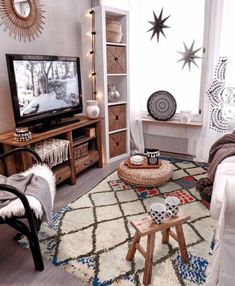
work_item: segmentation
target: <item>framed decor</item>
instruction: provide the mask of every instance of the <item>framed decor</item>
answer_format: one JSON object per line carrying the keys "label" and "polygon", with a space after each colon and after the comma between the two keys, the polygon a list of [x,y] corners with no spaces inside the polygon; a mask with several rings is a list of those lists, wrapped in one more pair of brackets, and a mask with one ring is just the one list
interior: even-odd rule
{"label": "framed decor", "polygon": [[44,21],[44,12],[42,8],[43,5],[40,4],[39,0],[0,0],[0,24],[5,25],[5,30],[10,30],[10,36],[13,36],[16,40],[17,36],[21,42],[22,39],[25,42],[27,38],[30,41],[35,39],[35,36],[39,36],[43,29]]}
{"label": "framed decor", "polygon": [[157,120],[165,121],[169,119],[175,114],[177,105],[176,102],[175,98],[168,92],[163,90],[159,90],[161,91],[154,92],[149,98],[147,102],[147,110],[151,117]]}

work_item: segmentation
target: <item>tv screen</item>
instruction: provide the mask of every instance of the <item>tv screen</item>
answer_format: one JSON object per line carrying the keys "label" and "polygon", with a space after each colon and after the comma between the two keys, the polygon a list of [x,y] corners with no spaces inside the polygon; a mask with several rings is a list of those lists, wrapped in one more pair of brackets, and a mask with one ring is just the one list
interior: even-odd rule
{"label": "tv screen", "polygon": [[82,113],[82,107],[81,84],[80,62],[78,57],[43,56],[29,55],[12,55],[6,54],[13,107],[16,124],[16,126],[29,126],[36,123],[40,120],[43,123],[48,123],[54,119],[73,115],[75,113]]}

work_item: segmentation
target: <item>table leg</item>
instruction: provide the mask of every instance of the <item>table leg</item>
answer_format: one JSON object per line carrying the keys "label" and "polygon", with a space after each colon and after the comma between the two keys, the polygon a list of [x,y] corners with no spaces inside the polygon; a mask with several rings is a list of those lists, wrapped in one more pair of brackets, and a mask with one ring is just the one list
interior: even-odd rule
{"label": "table leg", "polygon": [[165,244],[169,242],[169,234],[170,228],[165,228],[167,229],[163,229],[162,232],[162,243]]}
{"label": "table leg", "polygon": [[153,254],[155,243],[155,233],[148,235],[147,248],[147,254],[145,258],[145,267],[143,280],[143,284],[146,286],[150,284],[151,282],[152,270]]}
{"label": "table leg", "polygon": [[187,253],[187,248],[184,235],[183,231],[182,224],[180,224],[175,226],[178,240],[179,246],[180,251],[182,259],[185,263],[188,263],[189,262],[188,251]]}
{"label": "table leg", "polygon": [[136,250],[136,243],[139,243],[140,239],[140,236],[138,232],[136,232],[135,236],[133,238],[127,254],[126,259],[127,261],[131,261],[133,258],[135,254]]}

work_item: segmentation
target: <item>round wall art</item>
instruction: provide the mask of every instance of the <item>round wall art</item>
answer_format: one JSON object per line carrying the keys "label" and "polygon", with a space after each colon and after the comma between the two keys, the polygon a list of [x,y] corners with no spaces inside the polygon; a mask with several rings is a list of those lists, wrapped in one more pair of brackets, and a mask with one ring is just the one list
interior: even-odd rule
{"label": "round wall art", "polygon": [[147,109],[151,117],[152,117],[157,120],[161,120],[164,121],[169,119],[175,114],[177,105],[176,106],[176,101],[174,97],[168,92],[163,90],[155,92],[149,97],[147,104]]}

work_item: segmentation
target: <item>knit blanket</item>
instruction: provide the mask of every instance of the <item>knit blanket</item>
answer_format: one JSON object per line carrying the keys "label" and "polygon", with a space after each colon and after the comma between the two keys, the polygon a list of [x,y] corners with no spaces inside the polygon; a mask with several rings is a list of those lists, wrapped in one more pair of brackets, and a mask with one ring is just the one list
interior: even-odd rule
{"label": "knit blanket", "polygon": [[50,138],[37,143],[33,145],[32,146],[31,148],[38,153],[44,163],[45,162],[51,168],[63,162],[68,160],[69,148],[69,143],[71,143],[67,140],[60,139],[54,138]]}
{"label": "knit blanket", "polygon": [[235,155],[235,132],[232,133],[230,133],[226,134],[216,141],[211,147],[209,153],[207,176],[208,177],[199,179],[196,186],[197,189],[200,193],[201,197],[210,202],[211,197],[213,188],[213,184],[215,176],[216,171],[218,166],[222,161],[228,157]]}
{"label": "knit blanket", "polygon": [[[12,186],[16,188],[22,192],[27,196],[32,196],[36,198],[40,203],[42,207],[43,213],[41,219],[43,221],[51,222],[51,218],[53,201],[51,192],[50,187],[48,183],[45,179],[40,176],[30,173],[26,175],[22,173],[18,174],[15,174],[9,177],[6,177],[0,174],[0,184],[4,184]],[[17,196],[13,194],[6,191],[0,190],[0,210],[4,208],[11,203],[17,199]],[[12,209],[12,214],[14,211]]]}
{"label": "knit blanket", "polygon": [[210,181],[213,182],[218,164],[220,164],[222,160],[223,160],[228,157],[235,155],[235,132],[232,132],[234,133],[226,134],[216,141],[211,147],[209,153],[208,165],[208,169],[207,176]]}

